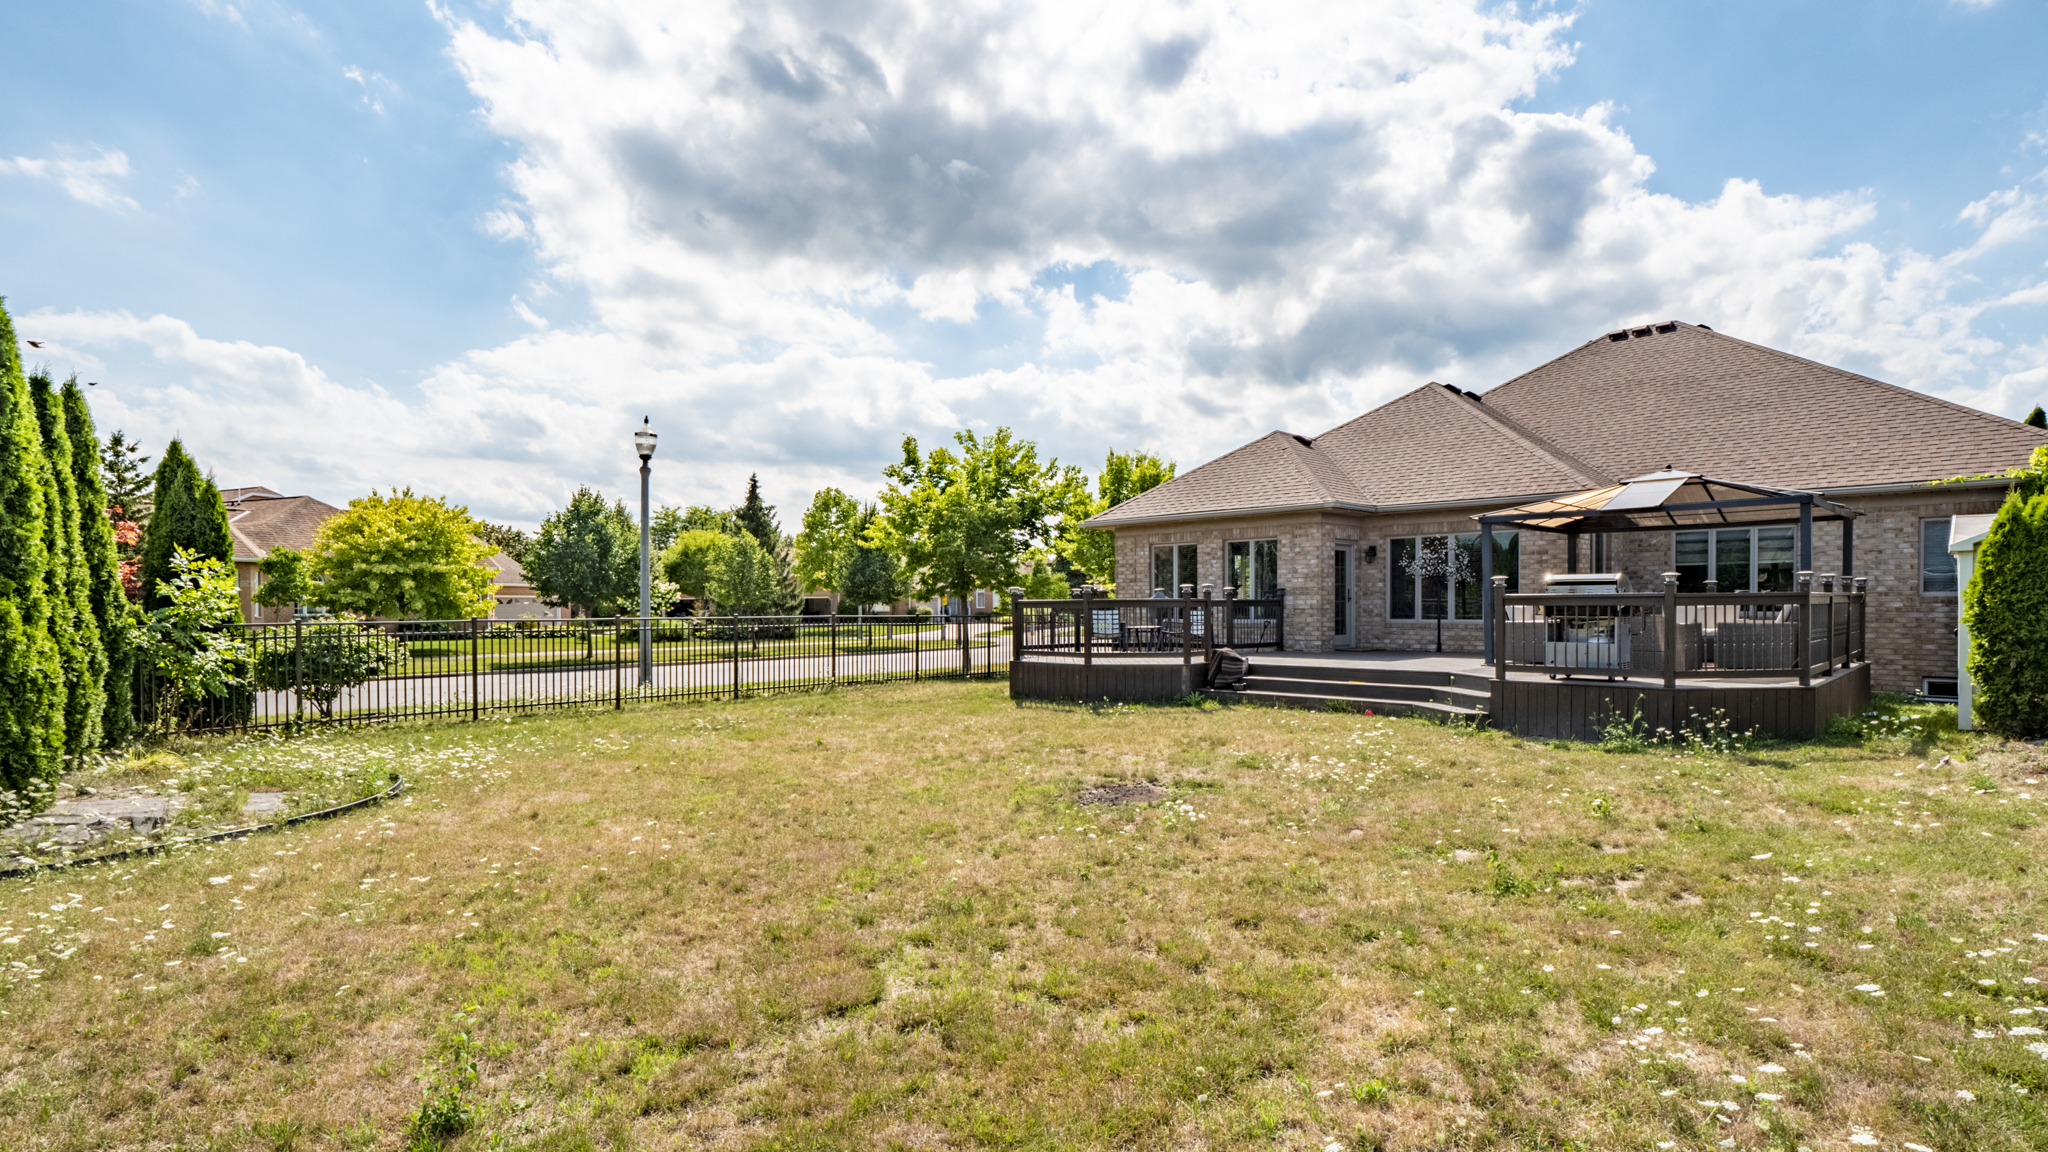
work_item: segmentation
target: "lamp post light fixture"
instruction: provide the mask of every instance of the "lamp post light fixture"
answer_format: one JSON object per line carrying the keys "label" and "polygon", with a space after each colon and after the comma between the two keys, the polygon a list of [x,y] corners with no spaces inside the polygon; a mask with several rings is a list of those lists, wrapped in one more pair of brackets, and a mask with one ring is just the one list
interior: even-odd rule
{"label": "lamp post light fixture", "polygon": [[635,432],[633,438],[635,450],[640,460],[640,516],[639,647],[639,683],[643,688],[652,684],[652,672],[650,520],[649,515],[650,462],[656,448],[657,435],[651,428],[651,421],[644,415],[642,428]]}

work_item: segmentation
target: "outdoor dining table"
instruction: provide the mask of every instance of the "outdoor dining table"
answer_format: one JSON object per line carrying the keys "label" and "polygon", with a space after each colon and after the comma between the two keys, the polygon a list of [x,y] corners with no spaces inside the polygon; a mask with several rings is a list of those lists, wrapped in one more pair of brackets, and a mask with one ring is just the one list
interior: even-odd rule
{"label": "outdoor dining table", "polygon": [[1125,628],[1131,650],[1146,651],[1160,650],[1164,645],[1163,637],[1164,629],[1159,625],[1132,625]]}

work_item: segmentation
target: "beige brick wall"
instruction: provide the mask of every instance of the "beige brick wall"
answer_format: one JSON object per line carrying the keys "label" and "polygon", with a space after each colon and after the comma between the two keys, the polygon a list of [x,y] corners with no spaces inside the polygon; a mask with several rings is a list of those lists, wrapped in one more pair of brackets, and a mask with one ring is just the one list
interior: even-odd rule
{"label": "beige brick wall", "polygon": [[[1293,651],[1330,651],[1333,647],[1334,545],[1341,540],[1356,543],[1356,649],[1430,650],[1436,642],[1436,622],[1389,620],[1390,541],[1400,537],[1476,531],[1468,512],[1359,516],[1315,514],[1205,521],[1121,530],[1117,536],[1119,593],[1127,597],[1149,596],[1153,545],[1196,543],[1199,576],[1222,594],[1226,541],[1277,538],[1281,580],[1288,591],[1286,646]],[[1909,493],[1844,499],[1863,514],[1855,533],[1855,571],[1870,578],[1867,633],[1875,690],[1917,691],[1925,677],[1953,678],[1956,596],[1920,594],[1919,525],[1922,519],[1996,511],[2004,495],[2001,490],[1940,488]],[[1626,573],[1637,590],[1657,589],[1673,561],[1670,532],[1610,535],[1611,565]],[[1540,592],[1543,574],[1567,570],[1564,535],[1525,531],[1521,538],[1521,588]],[[1814,529],[1813,564],[1815,572],[1841,572],[1840,525],[1822,522]],[[1478,621],[1445,621],[1442,641],[1447,652],[1478,653],[1484,644]],[[1581,569],[1591,566],[1590,543],[1581,541]]]}

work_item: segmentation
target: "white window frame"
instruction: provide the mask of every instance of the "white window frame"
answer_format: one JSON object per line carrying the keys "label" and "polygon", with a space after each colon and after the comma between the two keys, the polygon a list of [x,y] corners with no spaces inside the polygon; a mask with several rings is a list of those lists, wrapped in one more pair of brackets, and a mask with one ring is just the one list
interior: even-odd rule
{"label": "white window frame", "polygon": [[[1746,531],[1749,539],[1749,564],[1746,585],[1743,589],[1717,588],[1717,593],[1733,592],[1750,593],[1757,589],[1760,566],[1760,551],[1757,534],[1763,530],[1784,531],[1789,526],[1779,525],[1745,526],[1741,524],[1692,529],[1676,529],[1671,532],[1670,571],[1678,570],[1677,545],[1680,535],[1691,533],[1704,533],[1707,538],[1707,570],[1711,578],[1719,571],[1717,554],[1720,532]],[[1796,529],[1794,529],[1794,568],[1796,573],[1798,564]]]}

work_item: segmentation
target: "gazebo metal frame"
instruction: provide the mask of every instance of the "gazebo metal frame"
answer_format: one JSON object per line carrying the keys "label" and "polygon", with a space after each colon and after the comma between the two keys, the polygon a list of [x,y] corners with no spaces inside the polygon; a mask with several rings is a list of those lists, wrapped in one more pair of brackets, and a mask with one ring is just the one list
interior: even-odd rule
{"label": "gazebo metal frame", "polygon": [[1485,659],[1490,664],[1494,658],[1493,536],[1496,526],[1564,534],[1568,537],[1567,573],[1578,572],[1578,537],[1585,533],[1664,531],[1731,526],[1798,525],[1798,571],[1812,571],[1812,527],[1815,522],[1838,521],[1842,523],[1842,577],[1853,576],[1853,526],[1859,512],[1814,492],[1722,480],[1668,468],[1662,471],[1628,479],[1616,484],[1473,517],[1480,525],[1481,584]]}

